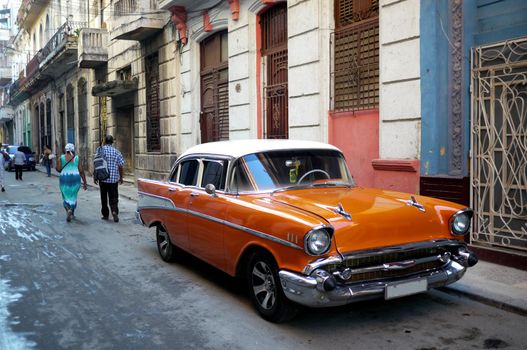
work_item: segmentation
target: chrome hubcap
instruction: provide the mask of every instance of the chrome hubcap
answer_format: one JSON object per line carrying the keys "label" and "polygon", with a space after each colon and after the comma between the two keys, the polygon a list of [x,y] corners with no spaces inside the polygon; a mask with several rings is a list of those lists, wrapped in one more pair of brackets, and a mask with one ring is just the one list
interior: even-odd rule
{"label": "chrome hubcap", "polygon": [[168,235],[166,232],[159,230],[158,233],[158,245],[160,250],[163,255],[166,255],[169,243],[168,239]]}
{"label": "chrome hubcap", "polygon": [[276,286],[274,278],[270,268],[266,263],[259,261],[261,262],[256,263],[253,269],[252,274],[252,286],[255,297],[261,307],[267,310],[271,309],[274,305],[276,300]]}

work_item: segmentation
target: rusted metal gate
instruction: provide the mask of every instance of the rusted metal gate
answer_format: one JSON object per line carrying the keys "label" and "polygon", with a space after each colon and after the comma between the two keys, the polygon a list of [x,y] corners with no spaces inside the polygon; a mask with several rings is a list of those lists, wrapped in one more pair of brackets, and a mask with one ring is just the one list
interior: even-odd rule
{"label": "rusted metal gate", "polygon": [[200,118],[201,140],[202,143],[229,139],[229,110],[228,87],[228,36],[227,31],[223,31],[214,34],[204,40],[200,46],[200,57],[201,67],[200,71],[201,81],[201,114]]}
{"label": "rusted metal gate", "polygon": [[160,132],[160,111],[159,88],[159,67],[158,52],[148,56],[145,58],[146,82],[146,96],[147,118],[147,151],[158,151],[161,149]]}
{"label": "rusted metal gate", "polygon": [[472,126],[471,199],[475,214],[475,223],[470,243],[493,249],[527,253],[527,37],[496,44],[478,47],[472,50]]}
{"label": "rusted metal gate", "polygon": [[336,111],[351,111],[377,108],[379,103],[379,6],[377,0],[337,0],[335,8],[336,29],[332,36],[334,47],[332,54],[333,68],[331,76],[333,89],[332,94],[332,108]]}
{"label": "rusted metal gate", "polygon": [[288,59],[287,36],[287,4],[284,2],[272,7],[260,17],[260,21],[262,37],[262,56],[266,69],[266,74],[264,87],[265,105],[265,138],[278,139],[288,138]]}

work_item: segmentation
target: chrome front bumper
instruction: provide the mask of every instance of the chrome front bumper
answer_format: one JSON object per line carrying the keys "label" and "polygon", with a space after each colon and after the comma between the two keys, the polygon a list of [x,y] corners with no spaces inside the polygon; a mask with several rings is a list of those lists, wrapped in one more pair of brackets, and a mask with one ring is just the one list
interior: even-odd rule
{"label": "chrome front bumper", "polygon": [[445,286],[458,280],[463,276],[466,271],[467,267],[451,259],[446,265],[437,270],[422,273],[391,280],[385,280],[370,282],[360,282],[352,284],[339,284],[334,281],[328,286],[327,284],[329,273],[320,268],[314,271],[308,276],[283,270],[279,271],[279,275],[283,290],[287,298],[299,304],[311,307],[327,307],[344,305],[354,302],[377,298],[384,298],[387,286],[393,283],[426,279],[428,289]]}

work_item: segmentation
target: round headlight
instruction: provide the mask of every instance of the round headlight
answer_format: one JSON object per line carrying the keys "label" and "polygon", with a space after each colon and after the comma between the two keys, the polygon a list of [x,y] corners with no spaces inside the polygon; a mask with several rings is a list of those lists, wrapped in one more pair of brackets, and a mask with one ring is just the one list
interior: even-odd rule
{"label": "round headlight", "polygon": [[322,229],[316,229],[311,231],[306,235],[305,240],[305,248],[307,253],[311,255],[321,255],[327,252],[331,245],[331,236],[326,230]]}
{"label": "round headlight", "polygon": [[470,211],[460,211],[453,216],[451,220],[451,229],[453,234],[456,235],[463,235],[467,234],[470,228],[470,225],[472,216],[472,212]]}

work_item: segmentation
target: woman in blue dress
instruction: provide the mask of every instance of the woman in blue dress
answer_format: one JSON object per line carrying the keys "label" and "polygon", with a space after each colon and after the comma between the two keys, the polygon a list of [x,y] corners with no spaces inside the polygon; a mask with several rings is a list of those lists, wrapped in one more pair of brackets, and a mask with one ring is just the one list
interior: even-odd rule
{"label": "woman in blue dress", "polygon": [[56,169],[60,174],[59,179],[59,184],[63,200],[63,204],[67,214],[67,222],[70,222],[74,215],[77,204],[77,197],[81,184],[81,178],[83,185],[83,189],[87,190],[87,184],[82,164],[79,158],[74,151],[74,146],[72,143],[68,143],[65,147],[65,154],[61,155],[57,160]]}

